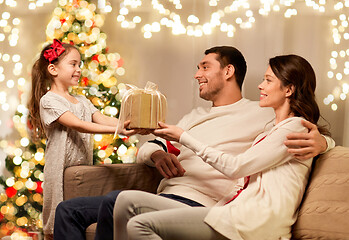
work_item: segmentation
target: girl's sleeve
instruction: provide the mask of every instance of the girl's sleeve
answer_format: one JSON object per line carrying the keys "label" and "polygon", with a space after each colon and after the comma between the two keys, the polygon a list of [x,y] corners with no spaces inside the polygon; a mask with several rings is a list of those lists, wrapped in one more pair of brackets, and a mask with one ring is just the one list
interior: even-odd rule
{"label": "girl's sleeve", "polygon": [[183,133],[180,139],[180,143],[194,151],[194,152],[206,162],[225,175],[230,178],[235,179],[248,176],[271,168],[282,164],[294,158],[293,156],[287,152],[287,147],[283,144],[286,139],[286,135],[292,132],[306,132],[306,129],[302,125],[300,120],[296,121],[294,120],[285,124],[274,131],[264,139],[250,148],[244,153],[234,156],[215,149],[204,144],[197,140],[186,132]]}
{"label": "girl's sleeve", "polygon": [[86,103],[87,103],[92,114],[93,114],[99,110],[92,104],[92,103],[89,99],[85,98]]}
{"label": "girl's sleeve", "polygon": [[53,97],[47,96],[45,96],[41,98],[40,103],[40,117],[42,122],[44,126],[48,127],[49,125],[55,121],[64,113],[71,110],[69,108],[69,103]]}
{"label": "girl's sleeve", "polygon": [[83,102],[85,107],[89,107],[88,108],[91,112],[92,115],[97,111],[99,110],[93,105],[91,101],[84,96],[80,95],[77,95],[74,97],[82,99]]}

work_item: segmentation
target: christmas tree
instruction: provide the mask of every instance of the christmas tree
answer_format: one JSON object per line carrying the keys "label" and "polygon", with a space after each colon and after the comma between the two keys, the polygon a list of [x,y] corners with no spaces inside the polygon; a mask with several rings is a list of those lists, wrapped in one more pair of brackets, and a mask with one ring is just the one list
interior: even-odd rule
{"label": "christmas tree", "polygon": [[[55,38],[67,43],[74,44],[80,51],[82,58],[82,76],[79,85],[71,89],[72,93],[85,95],[102,113],[114,117],[118,117],[121,99],[127,87],[118,81],[118,77],[124,75],[123,60],[118,53],[109,53],[106,44],[106,34],[101,31],[104,21],[104,16],[96,13],[96,6],[86,1],[59,1],[59,5],[54,9],[53,16],[46,29],[47,41],[51,43]],[[6,167],[12,176],[0,178],[0,183],[6,191],[0,195],[0,235],[21,234],[31,230],[40,231],[42,227],[41,214],[43,199],[43,181],[44,177],[43,170],[45,159],[44,153],[45,149],[45,139],[35,143],[31,141],[28,133],[32,128],[28,116],[28,109],[24,107],[18,109],[13,119],[14,126],[22,138],[15,142],[14,154],[6,157]],[[136,146],[137,138],[119,136],[115,139],[110,135],[94,135],[94,164],[104,164],[128,162],[133,162],[137,151]]]}

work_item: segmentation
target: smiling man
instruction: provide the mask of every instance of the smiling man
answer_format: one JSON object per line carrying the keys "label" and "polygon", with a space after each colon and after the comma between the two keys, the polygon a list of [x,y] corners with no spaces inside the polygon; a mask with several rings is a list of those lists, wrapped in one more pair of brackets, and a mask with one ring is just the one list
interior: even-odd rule
{"label": "smiling man", "polygon": [[[212,101],[213,106],[225,105],[236,102],[242,98],[241,91],[242,86],[246,72],[247,67],[245,62],[239,60],[239,52],[231,51],[230,55],[220,55],[217,53],[215,53],[215,47],[206,51],[204,57],[198,65],[198,70],[195,75],[195,79],[197,79],[199,84],[199,89],[200,97],[208,101]],[[219,80],[227,77],[231,84],[235,85],[228,89],[223,88],[224,82]],[[228,99],[221,102],[216,99]],[[222,52],[225,49],[221,48]],[[234,82],[232,77],[234,76]]]}
{"label": "smiling man", "polygon": [[[198,69],[195,78],[198,82],[200,97],[212,103],[212,107],[207,109],[199,108],[184,116],[177,125],[202,142],[212,147],[230,154],[236,155],[245,151],[249,148],[256,137],[270,127],[274,116],[272,109],[263,109],[259,107],[259,103],[251,101],[242,97],[241,90],[247,69],[244,57],[236,48],[229,46],[212,47],[205,51],[205,55],[198,65]],[[159,138],[144,144],[139,150],[137,160],[151,166],[155,166],[164,177],[158,188],[158,194],[164,209],[178,207],[185,205],[210,207],[217,203],[221,198],[234,190],[239,190],[243,185],[243,181],[232,180],[202,161],[193,151],[177,143],[173,145],[180,150],[180,154],[176,156],[169,152],[164,141]],[[55,239],[84,239],[86,227],[97,221],[96,239],[113,239],[113,211],[116,198],[121,191],[114,191],[105,196],[79,198],[65,201],[58,206],[56,214],[55,233]],[[308,158],[326,150],[326,146],[333,147],[333,142],[327,143],[317,130],[316,126],[310,123],[306,123],[310,131],[303,136],[296,135],[296,139],[286,144],[300,147],[289,150]]]}

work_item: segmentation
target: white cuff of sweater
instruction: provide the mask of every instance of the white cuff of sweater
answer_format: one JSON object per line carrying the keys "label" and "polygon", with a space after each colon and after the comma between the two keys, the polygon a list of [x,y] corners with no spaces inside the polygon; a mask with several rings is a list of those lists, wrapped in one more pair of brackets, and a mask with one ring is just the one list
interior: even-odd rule
{"label": "white cuff of sweater", "polygon": [[327,143],[327,149],[323,152],[319,154],[322,154],[328,152],[330,150],[335,147],[335,141],[330,137],[326,135],[322,135],[325,139]]}
{"label": "white cuff of sweater", "polygon": [[151,160],[151,156],[154,152],[158,150],[162,150],[163,152],[163,148],[156,144],[147,142],[140,148],[138,153],[137,156],[137,162],[140,163],[144,163],[149,166],[154,167],[155,167],[155,165],[153,161]]}

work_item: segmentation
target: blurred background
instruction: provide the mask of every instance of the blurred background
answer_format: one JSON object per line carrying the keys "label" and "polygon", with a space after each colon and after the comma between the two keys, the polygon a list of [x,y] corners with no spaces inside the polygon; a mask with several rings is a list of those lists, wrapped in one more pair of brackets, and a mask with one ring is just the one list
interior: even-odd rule
{"label": "blurred background", "polygon": [[[194,77],[199,62],[208,48],[220,45],[231,45],[239,49],[245,56],[248,66],[247,74],[243,88],[244,97],[254,100],[259,100],[258,84],[262,81],[270,57],[283,54],[296,54],[304,57],[312,64],[317,76],[317,86],[316,95],[323,119],[320,123],[328,126],[337,145],[349,146],[349,26],[349,0],[157,0],[95,0],[91,1],[77,0],[0,0],[0,210],[0,237],[21,234],[37,239],[42,228],[41,219],[45,138],[38,145],[30,141],[27,131],[33,126],[27,121],[28,111],[26,107],[31,86],[31,68],[43,46],[54,38],[62,39],[66,42],[73,41],[82,54],[83,61],[81,82],[74,91],[85,95],[105,114],[117,116],[121,98],[126,89],[125,84],[132,84],[143,89],[148,81],[155,82],[168,101],[167,123],[174,124],[193,108],[211,104],[198,97],[198,84]],[[134,161],[138,146],[153,136],[120,137],[114,140],[112,135],[96,135],[94,137],[94,158],[96,165]]]}
{"label": "blurred background", "polygon": [[[198,85],[193,77],[196,71],[196,66],[204,54],[205,49],[218,45],[231,45],[237,47],[244,55],[249,66],[243,89],[244,97],[254,100],[259,100],[258,83],[262,80],[269,58],[276,55],[293,53],[303,56],[311,63],[317,75],[317,99],[322,115],[329,125],[332,136],[338,145],[349,146],[349,105],[347,100],[349,88],[349,0],[279,0],[249,0],[232,1],[222,0],[172,0],[162,1],[120,0],[92,1],[96,7],[95,11],[102,15],[104,23],[101,29],[106,35],[106,43],[110,51],[119,53],[123,60],[124,71],[117,79],[118,83],[129,83],[143,88],[148,80],[157,84],[160,90],[168,99],[168,115],[167,122],[174,124],[194,107],[205,106],[209,104],[198,97]],[[30,87],[30,69],[47,38],[48,25],[57,6],[68,1],[28,0],[0,0],[0,158],[0,171],[4,168],[6,153],[11,142],[18,141],[19,137],[14,127],[13,117],[18,108],[25,107]],[[139,137],[141,144],[148,137]]]}

